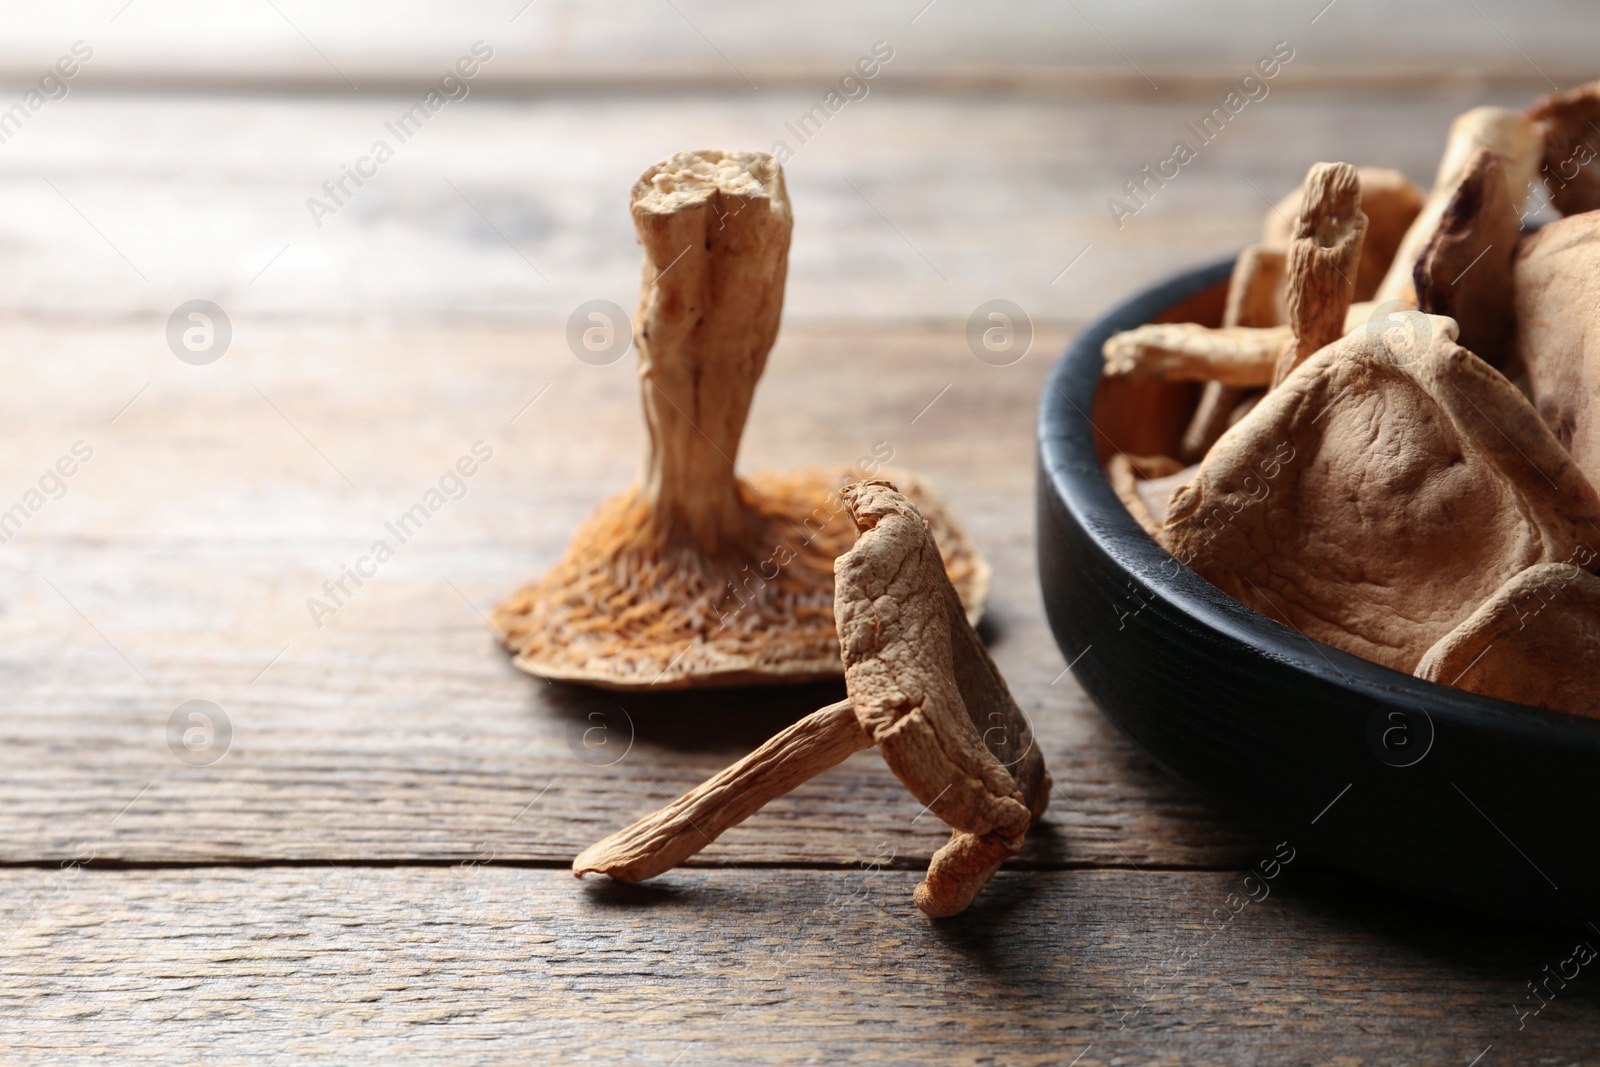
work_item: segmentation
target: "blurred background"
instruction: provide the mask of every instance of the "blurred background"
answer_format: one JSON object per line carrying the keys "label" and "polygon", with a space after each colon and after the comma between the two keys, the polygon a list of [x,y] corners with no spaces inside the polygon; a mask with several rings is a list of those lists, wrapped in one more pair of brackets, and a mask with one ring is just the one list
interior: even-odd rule
{"label": "blurred background", "polygon": [[[1151,0],[916,0],[871,4],[824,0],[784,9],[714,0],[537,0],[316,4],[291,0],[80,0],[3,6],[0,107],[10,106],[80,40],[93,52],[65,88],[0,144],[0,310],[29,315],[159,315],[200,294],[246,316],[563,318],[581,300],[603,296],[631,308],[638,262],[625,205],[629,183],[650,161],[691,146],[795,149],[786,168],[798,215],[788,306],[793,317],[949,317],[988,297],[1007,296],[1041,319],[1079,319],[1160,271],[1226,252],[1250,239],[1265,208],[1321,156],[1403,167],[1426,186],[1449,116],[1476,102],[1516,102],[1593,77],[1600,10],[1580,0],[1527,4],[1501,0],[1264,0],[1198,4]],[[1105,205],[1141,167],[1168,157],[1173,141],[1281,40],[1294,57],[1229,129],[1119,230]],[[333,216],[314,220],[305,203],[367,151],[477,41],[493,53],[466,87]],[[881,40],[893,58],[805,144],[787,130]],[[1081,271],[1059,272],[1088,245]]]}

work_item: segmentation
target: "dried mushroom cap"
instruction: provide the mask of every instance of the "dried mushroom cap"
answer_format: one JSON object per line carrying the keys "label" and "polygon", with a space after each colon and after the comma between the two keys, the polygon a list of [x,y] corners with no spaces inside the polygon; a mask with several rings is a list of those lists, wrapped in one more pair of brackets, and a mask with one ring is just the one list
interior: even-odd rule
{"label": "dried mushroom cap", "polygon": [[1415,306],[1417,302],[1414,274],[1418,261],[1440,227],[1449,206],[1479,150],[1486,149],[1501,157],[1504,167],[1502,174],[1508,200],[1519,214],[1540,162],[1542,141],[1532,122],[1525,115],[1505,108],[1479,107],[1462,114],[1452,124],[1433,186],[1422,209],[1406,233],[1373,299],[1381,304],[1396,300]]}
{"label": "dried mushroom cap", "polygon": [[[578,530],[566,554],[544,578],[517,591],[496,609],[492,622],[520,668],[546,678],[620,688],[791,682],[840,676],[841,668],[832,609],[832,561],[856,539],[838,490],[861,474],[848,468],[813,468],[744,477],[734,466],[749,407],[779,326],[792,221],[782,169],[763,152],[681,152],[647,170],[632,189],[632,214],[645,255],[635,334],[648,443],[641,476],[632,489],[609,500]],[[969,538],[928,487],[913,474],[894,474],[928,514],[966,609],[977,616],[987,592],[989,569]]]}
{"label": "dried mushroom cap", "polygon": [[1413,282],[1420,311],[1456,319],[1462,345],[1496,367],[1506,366],[1512,343],[1513,321],[1512,263],[1520,232],[1519,208],[1513,204],[1504,177],[1505,166],[1501,156],[1482,148],[1472,156],[1442,213],[1438,227],[1414,264]]}
{"label": "dried mushroom cap", "polygon": [[1050,780],[1027,722],[975,632],[967,622],[945,573],[931,532],[913,505],[887,482],[868,480],[844,490],[850,511],[862,533],[855,547],[836,562],[836,607],[847,689],[859,720],[907,790],[955,830],[951,841],[937,854],[915,897],[919,908],[933,916],[953,914],[966,906],[1003,859],[1019,851],[1024,835],[1049,803]]}
{"label": "dried mushroom cap", "polygon": [[1533,401],[1541,416],[1592,482],[1600,484],[1600,405],[1595,401],[1600,388],[1600,214],[1590,213],[1557,220],[1522,240],[1514,266],[1516,353],[1527,374]]}
{"label": "dried mushroom cap", "polygon": [[[1424,198],[1422,192],[1411,179],[1397,170],[1371,166],[1357,168],[1360,207],[1369,220],[1354,281],[1354,299],[1360,302],[1371,299],[1389,267],[1406,232],[1422,209]],[[1306,184],[1281,199],[1264,218],[1263,243],[1270,247],[1287,250],[1294,235],[1303,207]]]}
{"label": "dried mushroom cap", "polygon": [[1563,92],[1551,93],[1534,102],[1527,114],[1543,136],[1543,174],[1552,205],[1563,215],[1570,216],[1600,209],[1600,172],[1595,145],[1600,142],[1600,80]]}
{"label": "dried mushroom cap", "polygon": [[969,622],[944,568],[931,530],[911,502],[886,482],[873,480],[848,487],[843,494],[863,536],[836,563],[839,586],[835,607],[842,641],[848,700],[820,710],[784,730],[742,760],[669,805],[583,851],[572,863],[577,877],[595,871],[629,883],[652,877],[676,866],[772,800],[859,750],[877,744],[894,773],[927,808],[955,828],[951,840],[935,854],[925,881],[916,889],[915,904],[930,916],[946,916],[963,910],[1006,856],[1013,855],[1048,803],[1051,783],[1029,725]]}
{"label": "dried mushroom cap", "polygon": [[1317,163],[1309,171],[1305,181],[1301,213],[1292,232],[1287,258],[1286,306],[1294,342],[1284,350],[1275,369],[1274,382],[1279,382],[1313,354],[1343,335],[1345,320],[1353,299],[1356,274],[1369,221],[1363,211],[1356,168],[1344,163]]}
{"label": "dried mushroom cap", "polygon": [[[1600,579],[1571,562],[1536,565],[1516,574],[1460,624],[1429,650],[1415,671],[1419,677],[1504,700],[1578,714],[1600,717]],[[1577,557],[1592,563],[1596,553],[1591,549]]]}
{"label": "dried mushroom cap", "polygon": [[1237,600],[1310,636],[1395,669],[1410,672],[1429,649],[1516,572],[1536,564],[1566,560],[1596,529],[1600,506],[1594,490],[1519,392],[1492,368],[1456,344],[1453,320],[1411,312],[1387,330],[1366,329],[1350,334],[1313,356],[1219,441],[1193,481],[1175,495],[1159,541],[1180,560]]}

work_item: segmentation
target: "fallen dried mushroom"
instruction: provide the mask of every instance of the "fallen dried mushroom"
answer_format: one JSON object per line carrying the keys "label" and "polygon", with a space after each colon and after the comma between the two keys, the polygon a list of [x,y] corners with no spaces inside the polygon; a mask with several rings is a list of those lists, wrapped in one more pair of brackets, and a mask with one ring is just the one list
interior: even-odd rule
{"label": "fallen dried mushroom", "polygon": [[[778,330],[792,220],[782,169],[764,152],[682,152],[648,169],[632,189],[632,214],[645,257],[635,336],[648,443],[642,473],[633,488],[606,501],[576,533],[566,554],[544,578],[521,588],[495,609],[491,621],[520,668],[544,678],[615,688],[781,683],[838,677],[842,671],[833,613],[833,560],[856,539],[838,490],[877,469],[815,468],[746,475],[734,466],[751,401]],[[990,569],[961,527],[928,486],[911,472],[887,471],[925,513],[965,610],[976,619],[986,598]]]}
{"label": "fallen dried mushroom", "polygon": [[[1600,143],[1599,82],[1538,101],[1527,113],[1480,107],[1456,119],[1427,199],[1396,173],[1322,163],[1267,216],[1262,244],[1247,248],[1236,264],[1221,326],[1181,323],[1139,327],[1105,342],[1106,375],[1207,382],[1174,455],[1112,456],[1106,475],[1134,518],[1180,561],[1241,602],[1318,640],[1418,677],[1522,703],[1600,717],[1600,495],[1600,312],[1600,168],[1589,142]],[[1551,204],[1568,216],[1524,237],[1527,200],[1541,166]],[[1231,402],[1244,411],[1224,432],[1221,409]],[[1281,361],[1273,374],[1266,364],[1275,344]]]}
{"label": "fallen dried mushroom", "polygon": [[1015,854],[1049,802],[1051,782],[1029,725],[973,629],[947,575],[933,532],[916,507],[887,481],[871,480],[847,487],[842,493],[860,538],[834,563],[838,586],[834,602],[849,700],[821,709],[781,732],[745,758],[666,807],[583,851],[572,863],[577,877],[596,871],[626,882],[645,880],[676,866],[772,800],[858,751],[874,745],[911,795],[953,828],[950,841],[935,854],[913,900],[930,917],[950,916],[964,909],[1005,858]]}

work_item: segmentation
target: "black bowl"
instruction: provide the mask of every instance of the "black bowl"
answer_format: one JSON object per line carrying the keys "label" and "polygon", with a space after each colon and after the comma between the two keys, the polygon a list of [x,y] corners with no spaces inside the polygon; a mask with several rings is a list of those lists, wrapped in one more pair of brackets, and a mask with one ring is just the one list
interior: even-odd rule
{"label": "black bowl", "polygon": [[1232,599],[1180,564],[1143,531],[1114,494],[1101,463],[1110,452],[1168,452],[1195,391],[1165,384],[1101,387],[1102,344],[1114,332],[1155,320],[1217,322],[1232,262],[1224,261],[1186,273],[1133,297],[1084,330],[1052,371],[1042,398],[1039,427],[1038,541],[1041,584],[1051,628],[1078,681],[1111,721],[1169,771],[1239,818],[1295,849],[1379,881],[1469,908],[1536,920],[1576,918],[1600,922],[1600,721],[1491,699],[1411,677],[1308,638]]}

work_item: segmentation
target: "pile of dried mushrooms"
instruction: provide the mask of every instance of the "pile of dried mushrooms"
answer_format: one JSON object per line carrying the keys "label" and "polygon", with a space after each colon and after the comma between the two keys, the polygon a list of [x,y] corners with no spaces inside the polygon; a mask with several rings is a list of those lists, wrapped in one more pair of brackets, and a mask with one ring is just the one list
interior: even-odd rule
{"label": "pile of dried mushrooms", "polygon": [[[1239,255],[1220,326],[1159,323],[1120,333],[1104,345],[1105,374],[1205,383],[1176,455],[1112,457],[1107,474],[1134,517],[1180,561],[1241,602],[1318,640],[1418,677],[1521,703],[1600,717],[1600,496],[1600,169],[1600,81],[1538,100],[1527,112],[1481,106],[1454,122],[1432,188],[1425,194],[1397,171],[1321,162],[1267,217],[1262,240]],[[1527,233],[1541,178],[1558,219]]]}
{"label": "pile of dried mushrooms", "polygon": [[746,475],[735,466],[739,441],[781,314],[792,218],[781,166],[763,152],[681,152],[648,169],[633,188],[631,208],[646,260],[634,336],[648,438],[641,475],[631,488],[601,505],[549,574],[515,592],[495,610],[492,622],[521,669],[548,679],[625,690],[789,683],[842,676],[849,698],[807,716],[682,798],[583,851],[572,864],[576,876],[598,871],[626,883],[653,877],[681,863],[769,802],[862,749],[874,747],[911,794],[953,829],[913,896],[917,907],[935,918],[961,912],[1007,856],[1015,855],[1048,803],[1052,785],[1029,725],[973,628],[987,594],[990,569],[969,537],[923,479],[910,472],[834,467]]}

